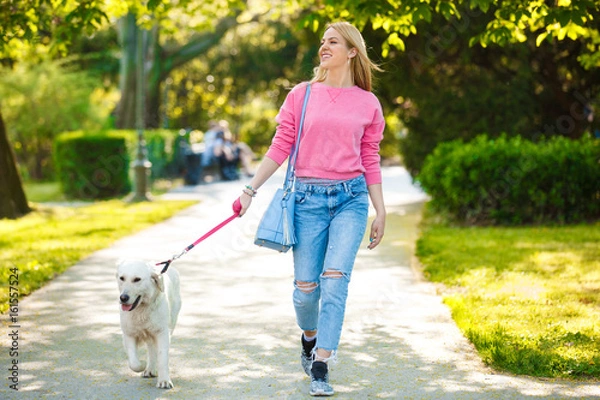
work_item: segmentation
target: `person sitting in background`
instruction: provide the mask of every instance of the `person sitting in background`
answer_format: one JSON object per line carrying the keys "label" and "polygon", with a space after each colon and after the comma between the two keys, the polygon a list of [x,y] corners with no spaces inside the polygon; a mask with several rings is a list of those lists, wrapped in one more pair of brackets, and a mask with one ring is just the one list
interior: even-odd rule
{"label": "person sitting in background", "polygon": [[238,168],[241,167],[242,173],[246,176],[250,177],[254,175],[251,171],[251,163],[255,155],[246,143],[235,140],[227,125],[221,123],[222,130],[217,133],[213,149],[213,155],[218,161],[221,172],[221,176],[223,180],[235,180],[239,179],[239,173]]}
{"label": "person sitting in background", "polygon": [[217,161],[214,156],[214,148],[215,142],[217,138],[218,133],[223,131],[227,126],[223,127],[220,125],[224,122],[226,125],[227,123],[226,121],[222,121],[210,120],[208,123],[208,130],[204,134],[203,139],[204,145],[204,149],[202,158],[201,163],[201,167],[204,168],[214,164]]}

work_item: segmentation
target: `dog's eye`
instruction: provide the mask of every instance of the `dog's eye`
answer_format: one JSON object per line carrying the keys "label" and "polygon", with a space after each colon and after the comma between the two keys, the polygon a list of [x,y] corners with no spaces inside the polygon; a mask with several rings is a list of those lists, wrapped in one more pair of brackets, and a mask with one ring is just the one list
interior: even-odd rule
{"label": "dog's eye", "polygon": [[133,282],[137,282],[141,281],[141,278],[137,277],[133,279]]}
{"label": "dog's eye", "polygon": [[122,281],[123,281],[126,279],[122,276],[118,278]]}

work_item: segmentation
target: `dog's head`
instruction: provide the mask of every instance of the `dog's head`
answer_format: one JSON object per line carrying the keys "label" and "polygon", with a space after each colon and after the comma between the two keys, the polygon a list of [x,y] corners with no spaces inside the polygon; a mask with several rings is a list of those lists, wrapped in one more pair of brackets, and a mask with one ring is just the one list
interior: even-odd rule
{"label": "dog's head", "polygon": [[120,293],[119,299],[122,311],[132,311],[138,307],[153,302],[160,292],[164,291],[164,285],[162,275],[156,272],[151,264],[141,260],[119,260],[117,263],[117,272],[116,276]]}

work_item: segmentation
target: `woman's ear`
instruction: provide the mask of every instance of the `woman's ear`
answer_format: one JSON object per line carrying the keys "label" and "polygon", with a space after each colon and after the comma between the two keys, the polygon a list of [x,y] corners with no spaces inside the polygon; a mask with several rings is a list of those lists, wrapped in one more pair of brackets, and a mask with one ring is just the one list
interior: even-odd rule
{"label": "woman's ear", "polygon": [[353,49],[350,49],[348,56],[348,58],[353,58],[357,55],[357,51],[356,48],[351,48]]}

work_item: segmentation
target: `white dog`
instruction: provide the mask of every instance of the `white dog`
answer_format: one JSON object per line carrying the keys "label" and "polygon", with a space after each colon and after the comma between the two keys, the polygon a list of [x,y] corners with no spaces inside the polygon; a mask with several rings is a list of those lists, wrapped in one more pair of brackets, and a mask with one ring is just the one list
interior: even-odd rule
{"label": "white dog", "polygon": [[[179,289],[179,274],[173,267],[169,268],[165,274],[160,274],[155,271],[152,264],[138,260],[119,260],[117,264],[117,279],[120,292],[120,322],[123,335],[123,344],[128,357],[129,367],[136,372],[143,372],[142,377],[153,377],[158,376],[157,387],[168,389],[174,387],[169,375],[169,354],[170,338],[176,323],[181,306],[181,301]],[[138,346],[145,341],[148,351],[148,362],[140,361],[138,354]]]}

